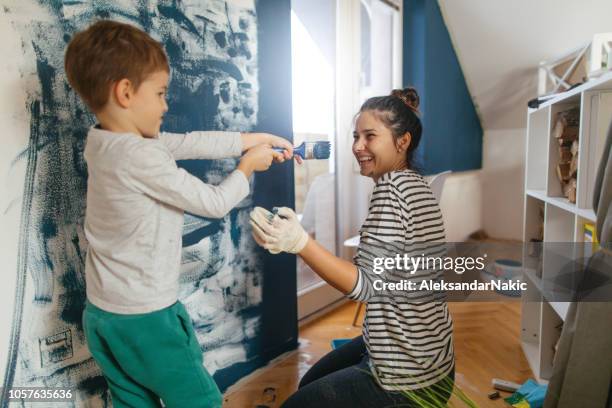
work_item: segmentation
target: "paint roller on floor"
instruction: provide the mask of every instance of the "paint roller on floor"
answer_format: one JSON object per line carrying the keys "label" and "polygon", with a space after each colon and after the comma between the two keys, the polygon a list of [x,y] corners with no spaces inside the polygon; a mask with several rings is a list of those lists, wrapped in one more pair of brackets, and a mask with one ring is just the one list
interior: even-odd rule
{"label": "paint roller on floor", "polygon": [[[295,147],[293,151],[294,155],[298,155],[300,157],[304,160],[309,160],[313,159],[324,160],[330,158],[330,142],[326,141],[318,141],[314,142],[305,142],[301,143],[298,147]],[[276,147],[272,149],[282,153],[285,149]]]}

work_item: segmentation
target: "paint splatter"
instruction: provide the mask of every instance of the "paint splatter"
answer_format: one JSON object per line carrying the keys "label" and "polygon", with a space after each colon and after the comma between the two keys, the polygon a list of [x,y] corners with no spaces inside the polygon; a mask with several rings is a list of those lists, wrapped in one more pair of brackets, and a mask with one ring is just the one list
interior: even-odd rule
{"label": "paint splatter", "polygon": [[[62,69],[64,49],[71,36],[96,19],[110,18],[138,25],[163,44],[171,61],[172,76],[168,98],[169,110],[162,130],[174,132],[197,130],[249,130],[256,124],[258,107],[257,54],[257,23],[254,0],[224,1],[103,1],[95,2],[39,0],[25,0],[4,11],[15,16],[28,15],[27,25],[22,17],[14,20],[31,65],[23,69],[37,75],[37,86],[29,86],[28,110],[31,122],[29,148],[20,157],[27,162],[27,177],[23,205],[21,265],[13,331],[4,385],[6,390],[12,386],[78,387],[77,405],[111,406],[106,384],[87,349],[81,325],[81,315],[85,304],[84,263],[87,243],[83,233],[87,172],[82,153],[88,128],[95,120],[68,86]],[[261,268],[251,239],[240,239],[248,233],[248,212],[252,202],[248,197],[223,220],[212,220],[186,215],[180,295],[190,314],[203,350],[206,368],[212,373],[223,370],[224,376],[236,366],[255,358],[261,299]],[[190,161],[179,164],[207,182],[218,184],[235,166],[235,160]],[[236,369],[236,379],[244,373]],[[7,406],[5,394],[1,406]]]}

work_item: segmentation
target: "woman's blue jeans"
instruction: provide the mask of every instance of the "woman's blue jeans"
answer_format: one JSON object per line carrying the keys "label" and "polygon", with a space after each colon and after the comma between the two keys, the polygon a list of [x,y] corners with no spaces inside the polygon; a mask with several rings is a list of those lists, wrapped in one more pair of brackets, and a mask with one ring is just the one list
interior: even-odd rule
{"label": "woman's blue jeans", "polygon": [[[379,386],[373,376],[368,365],[368,356],[363,337],[359,335],[350,342],[332,351],[319,360],[304,376],[300,382],[298,390],[285,401],[280,408],[348,408],[419,407],[411,402],[409,398],[399,392],[389,392]],[[454,378],[454,367],[446,380],[452,382]],[[415,391],[420,397],[424,397],[425,393],[422,389]],[[445,399],[450,398],[450,389],[447,395]]]}

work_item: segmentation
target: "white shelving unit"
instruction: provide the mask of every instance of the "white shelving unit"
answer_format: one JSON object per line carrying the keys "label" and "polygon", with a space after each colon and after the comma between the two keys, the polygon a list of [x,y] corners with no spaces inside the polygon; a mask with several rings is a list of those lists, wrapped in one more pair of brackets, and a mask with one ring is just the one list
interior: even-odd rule
{"label": "white shelving unit", "polygon": [[[538,109],[529,109],[527,126],[523,239],[526,244],[543,232],[544,242],[583,242],[583,225],[587,222],[594,223],[596,218],[592,205],[594,182],[608,127],[612,121],[612,72],[599,77],[542,104]],[[569,307],[569,302],[556,302],[546,298],[546,290],[541,291],[546,281],[559,271],[555,263],[556,257],[545,252],[541,264],[535,263],[528,254],[524,254],[525,277],[530,286],[523,298],[521,323],[522,327],[521,340],[522,348],[536,379],[544,384],[551,377],[555,348]],[[558,160],[558,142],[551,133],[558,112],[575,107],[580,107],[579,149],[576,204],[570,203],[563,195],[555,171]]]}

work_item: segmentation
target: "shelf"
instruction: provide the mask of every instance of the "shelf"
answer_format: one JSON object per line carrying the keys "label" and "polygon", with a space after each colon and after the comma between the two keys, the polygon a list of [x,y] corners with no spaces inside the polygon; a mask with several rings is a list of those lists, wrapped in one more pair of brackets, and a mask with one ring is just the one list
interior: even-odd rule
{"label": "shelf", "polygon": [[581,121],[584,125],[581,129],[580,138],[580,153],[578,162],[577,197],[577,203],[579,208],[588,208],[592,206],[593,197],[598,167],[605,145],[605,141],[608,129],[612,120],[612,90],[595,92],[595,91],[584,92],[583,97]]}
{"label": "shelf", "polygon": [[546,195],[546,190],[526,190],[526,194],[531,197],[535,198],[549,204],[586,219],[595,223],[596,219],[596,213],[591,209],[582,209],[578,208],[575,204],[569,202],[566,198],[562,197],[550,197]]}
{"label": "shelf", "polygon": [[[524,355],[529,364],[529,365],[534,376],[538,377],[537,373],[539,373],[540,362],[539,359],[539,345],[537,341],[533,341],[523,340],[521,343]],[[541,383],[539,378],[536,378],[540,384]]]}
{"label": "shelf", "polygon": [[564,322],[571,302],[565,301],[554,301],[555,298],[559,299],[559,292],[555,293],[548,291],[544,287],[542,294],[544,299],[556,314]]}
{"label": "shelf", "polygon": [[593,209],[577,209],[575,213],[579,216],[585,219],[594,223],[596,222],[596,214]]}
{"label": "shelf", "polygon": [[587,91],[597,91],[609,89],[612,89],[612,72],[608,72],[600,77],[587,82],[577,87],[563,93],[543,103],[536,109],[528,109],[529,112],[540,110],[552,105],[560,103],[572,102],[577,99],[579,100],[582,92]]}
{"label": "shelf", "polygon": [[549,301],[553,297],[548,293],[544,292],[542,286],[542,280],[536,276],[535,271],[528,269],[523,270],[525,276],[529,282],[531,282],[540,293],[543,294],[543,298],[549,303],[552,308],[557,314],[561,320],[565,321],[568,309],[571,302],[561,302]]}
{"label": "shelf", "polygon": [[[552,376],[555,346],[559,339],[572,299],[571,289],[558,284],[560,275],[570,272],[566,267],[571,260],[583,259],[590,254],[588,244],[584,243],[584,223],[596,223],[596,215],[592,208],[596,176],[605,146],[606,135],[612,119],[612,70],[569,91],[562,93],[542,104],[536,109],[528,109],[525,167],[523,234],[524,250],[523,257],[524,279],[528,284],[522,300],[521,319],[521,346],[536,380],[542,382]],[[563,187],[557,176],[557,166],[565,152],[560,151],[558,141],[552,131],[556,124],[558,113],[579,107],[578,149],[576,187],[576,203],[570,203],[563,193]],[[533,249],[530,243],[543,241],[541,258],[528,255]],[[563,245],[545,245],[548,243],[575,243],[572,250],[565,250]]]}
{"label": "shelf", "polygon": [[542,285],[541,278],[538,277],[533,269],[530,269],[524,268],[523,271],[528,280],[533,284],[540,293],[542,292]]}
{"label": "shelf", "polygon": [[533,376],[537,383],[544,385],[548,384],[548,380],[545,379],[539,376],[540,368],[540,356],[539,343],[534,341],[523,340],[521,344],[523,351],[523,353],[531,369]]}
{"label": "shelf", "polygon": [[552,305],[545,301],[542,305],[542,315],[539,349],[540,357],[540,371],[538,374],[545,379],[550,379],[552,375],[553,369],[554,354],[555,354],[554,348],[558,341],[561,333],[563,321],[561,319],[553,309]]}
{"label": "shelf", "polygon": [[571,302],[549,302],[550,305],[557,314],[561,319],[561,320],[565,321],[566,316]]}
{"label": "shelf", "polygon": [[550,107],[546,109],[540,110],[528,115],[527,133],[525,170],[526,176],[525,180],[527,189],[542,189],[546,188],[546,177],[548,164],[546,159],[548,155],[550,119],[551,112]]}
{"label": "shelf", "polygon": [[545,189],[541,189],[539,190],[531,189],[533,190],[526,190],[526,194],[529,196],[536,198],[542,201],[546,202],[548,197],[547,197]]}
{"label": "shelf", "polygon": [[571,213],[576,214],[577,214],[578,209],[575,204],[571,203],[570,203],[568,199],[564,197],[547,197],[547,198],[546,202]]}

